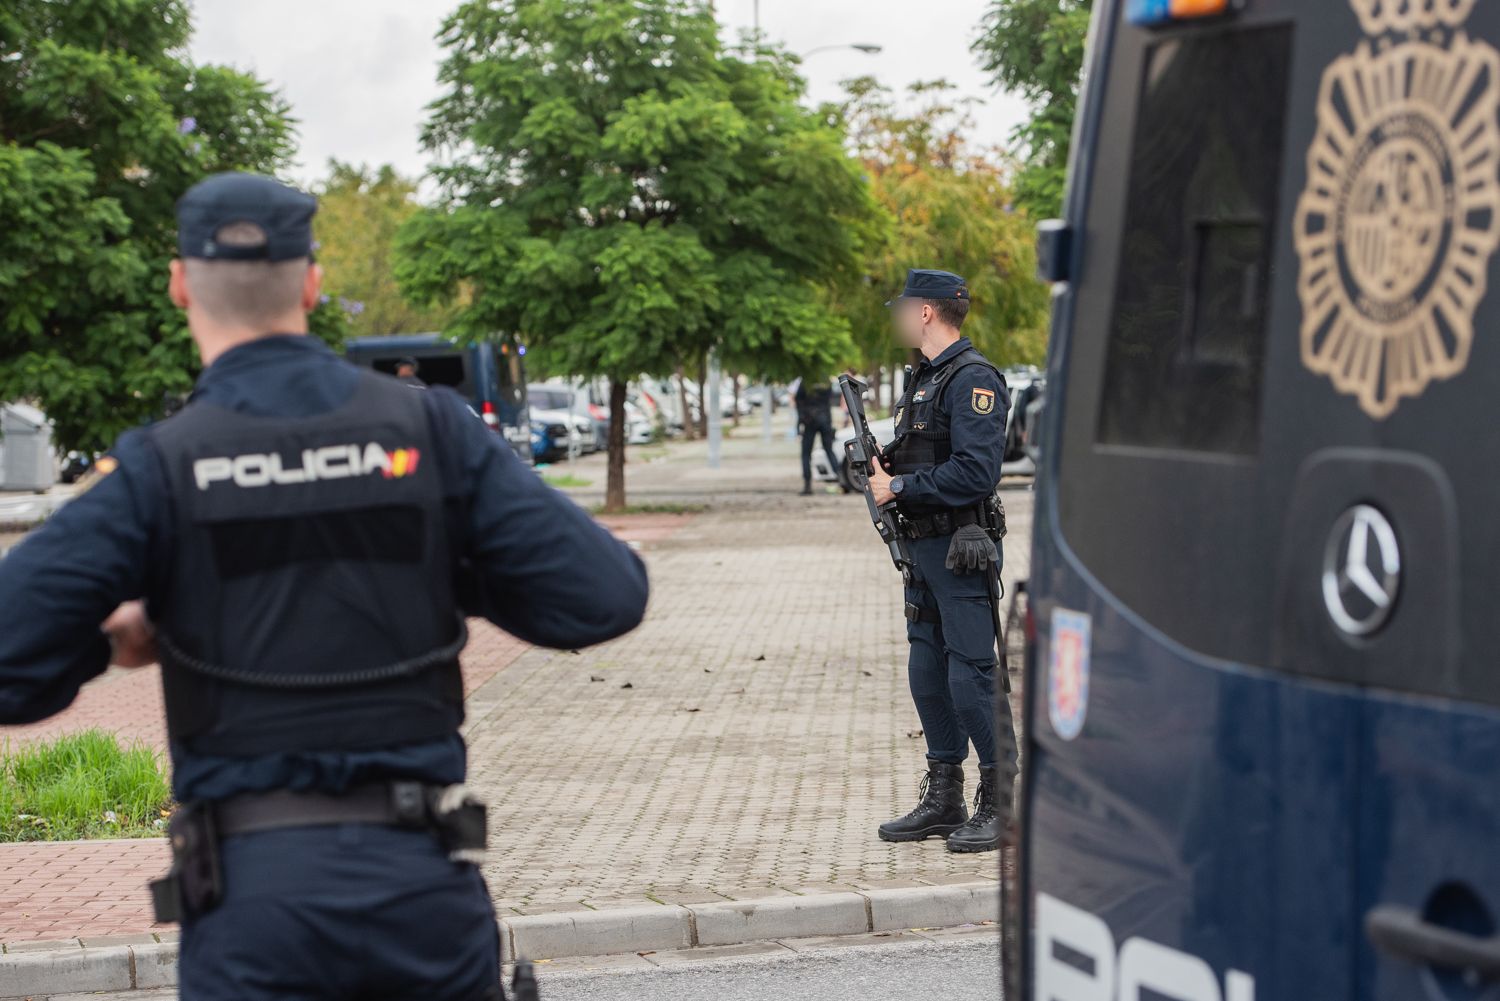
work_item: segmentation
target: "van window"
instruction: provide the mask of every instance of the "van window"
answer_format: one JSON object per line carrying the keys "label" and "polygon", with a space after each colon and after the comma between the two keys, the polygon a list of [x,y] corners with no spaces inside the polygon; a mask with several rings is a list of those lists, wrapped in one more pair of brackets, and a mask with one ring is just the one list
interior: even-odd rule
{"label": "van window", "polygon": [[1257,452],[1269,269],[1279,191],[1290,49],[1290,28],[1273,28],[1164,39],[1147,52],[1129,164],[1127,214],[1121,243],[1098,432],[1099,444],[1244,454]]}
{"label": "van window", "polygon": [[375,370],[388,374],[394,374],[398,363],[403,357],[414,357],[418,362],[418,378],[429,385],[450,387],[466,398],[473,398],[473,384],[470,373],[467,353],[457,349],[451,353],[427,355],[420,352],[377,356],[372,359],[370,364]]}

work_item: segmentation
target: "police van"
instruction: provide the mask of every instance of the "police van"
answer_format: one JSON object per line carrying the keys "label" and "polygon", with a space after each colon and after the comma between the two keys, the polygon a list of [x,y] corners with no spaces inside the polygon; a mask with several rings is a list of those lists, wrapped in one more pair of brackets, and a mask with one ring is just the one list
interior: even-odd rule
{"label": "police van", "polygon": [[1007,946],[1007,996],[1049,1001],[1318,1001],[1500,998],[1500,440],[1492,408],[1500,401],[1500,189],[1500,2],[1489,0],[1096,0],[1064,219],[1042,229],[1042,274],[1056,283],[1030,588],[1031,636],[1026,665],[1022,838]]}
{"label": "police van", "polygon": [[429,385],[445,385],[457,391],[489,427],[502,435],[527,465],[532,462],[531,424],[526,394],[525,347],[510,337],[469,345],[456,344],[437,333],[353,338],[345,343],[345,356],[355,364],[393,375],[401,359],[409,357],[419,362],[418,377]]}

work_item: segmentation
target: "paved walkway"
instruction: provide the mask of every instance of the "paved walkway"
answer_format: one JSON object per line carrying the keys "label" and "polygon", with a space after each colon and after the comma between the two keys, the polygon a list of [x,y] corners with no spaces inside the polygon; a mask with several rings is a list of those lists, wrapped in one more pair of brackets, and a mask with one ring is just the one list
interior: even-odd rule
{"label": "paved walkway", "polygon": [[[828,493],[801,499],[795,446],[778,435],[768,444],[749,427],[725,444],[722,468],[708,470],[702,442],[674,446],[669,455],[628,467],[632,501],[707,501],[713,508],[651,552],[653,600],[646,624],[623,640],[575,655],[531,650],[470,700],[471,779],[494,806],[497,819],[486,874],[499,905],[524,913],[658,901],[684,903],[849,888],[869,888],[994,879],[997,857],[949,855],[939,842],[891,846],[875,838],[874,827],[911,806],[924,764],[919,725],[907,693],[900,582],[857,497]],[[1029,564],[1031,493],[1025,480],[1006,490],[1011,532],[1005,546],[1009,582]],[[602,467],[590,488],[570,492],[593,495],[603,487]],[[582,460],[575,475],[590,477],[593,460]]]}
{"label": "paved walkway", "polygon": [[[899,582],[856,496],[795,497],[800,481],[793,443],[747,436],[726,443],[723,469],[705,469],[701,442],[651,450],[629,466],[633,501],[709,503],[712,510],[690,519],[663,514],[605,521],[642,544],[654,582],[649,620],[628,638],[576,654],[529,649],[488,627],[477,628],[467,656],[471,780],[492,805],[491,850],[486,874],[501,909],[525,914],[657,901],[686,903],[809,892],[838,887],[871,888],[994,879],[996,856],[950,856],[939,842],[889,846],[873,836],[877,823],[910,807],[923,766],[923,745],[906,690]],[[0,942],[152,932],[143,881],[165,865],[161,841],[0,845]],[[140,720],[160,713],[150,672],[117,672],[96,680],[71,712],[77,724],[128,703],[133,736],[159,745],[161,734]],[[1009,493],[1008,567],[1025,567],[1030,533],[1030,496],[1023,483]],[[588,503],[604,486],[603,456],[579,461],[574,473],[594,482],[573,494]],[[58,726],[10,730],[26,740]]]}

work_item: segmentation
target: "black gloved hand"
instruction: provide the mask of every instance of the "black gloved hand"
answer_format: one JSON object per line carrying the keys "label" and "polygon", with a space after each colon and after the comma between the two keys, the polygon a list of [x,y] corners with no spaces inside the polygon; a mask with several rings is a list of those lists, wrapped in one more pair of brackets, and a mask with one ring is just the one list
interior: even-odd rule
{"label": "black gloved hand", "polygon": [[986,573],[991,564],[999,565],[999,554],[993,541],[985,530],[977,525],[963,525],[954,533],[945,562],[946,569],[958,574]]}

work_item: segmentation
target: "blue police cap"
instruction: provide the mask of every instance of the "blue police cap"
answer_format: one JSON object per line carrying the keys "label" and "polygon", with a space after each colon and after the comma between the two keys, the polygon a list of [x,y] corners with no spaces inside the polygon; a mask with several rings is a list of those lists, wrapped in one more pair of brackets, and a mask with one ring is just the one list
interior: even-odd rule
{"label": "blue police cap", "polygon": [[959,299],[968,300],[970,296],[965,279],[951,272],[938,270],[909,269],[906,284],[900,296],[885,303],[890,306],[900,299]]}
{"label": "blue police cap", "polygon": [[[213,175],[190,188],[177,202],[179,252],[182,257],[216,260],[254,260],[283,261],[310,256],[313,242],[311,220],[317,209],[316,198],[262,175],[233,172]],[[251,224],[261,230],[264,240],[220,242],[218,235],[225,226],[238,223]]]}

